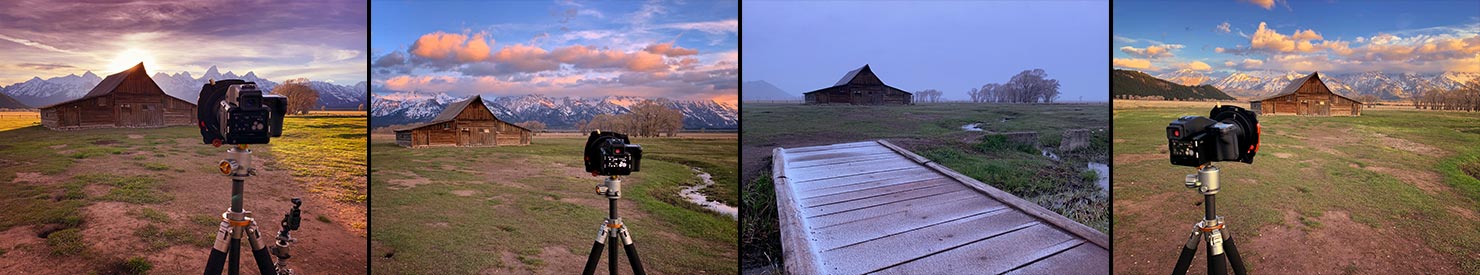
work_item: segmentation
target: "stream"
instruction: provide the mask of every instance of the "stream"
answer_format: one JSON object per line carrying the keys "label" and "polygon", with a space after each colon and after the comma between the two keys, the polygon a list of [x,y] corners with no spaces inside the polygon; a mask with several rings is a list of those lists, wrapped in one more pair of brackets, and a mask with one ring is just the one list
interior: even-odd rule
{"label": "stream", "polygon": [[1104,163],[1090,162],[1087,165],[1089,170],[1090,169],[1096,172],[1097,177],[1096,183],[1102,190],[1102,192],[1108,193],[1109,189],[1109,180],[1110,170],[1108,165]]}
{"label": "stream", "polygon": [[980,128],[981,124],[982,123],[970,123],[972,124],[968,124],[961,126],[961,129],[965,131],[974,131],[979,132],[984,130]]}
{"label": "stream", "polygon": [[697,168],[691,168],[700,174],[696,175],[703,181],[703,184],[684,188],[680,191],[680,195],[689,201],[705,208],[731,217],[738,220],[738,208],[736,207],[727,205],[717,201],[710,200],[702,193],[698,191],[715,184],[710,174]]}

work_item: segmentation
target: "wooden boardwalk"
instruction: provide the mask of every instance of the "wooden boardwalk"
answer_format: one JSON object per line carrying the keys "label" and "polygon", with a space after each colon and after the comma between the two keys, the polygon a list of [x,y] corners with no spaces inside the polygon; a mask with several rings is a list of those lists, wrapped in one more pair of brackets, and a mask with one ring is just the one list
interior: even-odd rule
{"label": "wooden boardwalk", "polygon": [[1109,257],[1107,235],[1034,204],[958,173],[883,140],[796,148],[776,148],[773,153],[773,169],[785,266],[790,274],[1109,274]]}

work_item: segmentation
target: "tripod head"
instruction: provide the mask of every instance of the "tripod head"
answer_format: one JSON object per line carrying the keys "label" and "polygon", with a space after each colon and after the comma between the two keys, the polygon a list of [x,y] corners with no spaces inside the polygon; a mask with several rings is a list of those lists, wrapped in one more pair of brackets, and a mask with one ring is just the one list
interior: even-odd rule
{"label": "tripod head", "polygon": [[620,198],[621,188],[621,179],[617,176],[613,175],[607,177],[602,183],[597,185],[596,188],[597,194],[605,196],[611,199],[615,199]]}
{"label": "tripod head", "polygon": [[1219,168],[1210,163],[1198,167],[1198,174],[1187,174],[1183,185],[1189,188],[1194,188],[1204,195],[1214,195],[1218,193],[1219,189],[1219,182],[1218,178]]}

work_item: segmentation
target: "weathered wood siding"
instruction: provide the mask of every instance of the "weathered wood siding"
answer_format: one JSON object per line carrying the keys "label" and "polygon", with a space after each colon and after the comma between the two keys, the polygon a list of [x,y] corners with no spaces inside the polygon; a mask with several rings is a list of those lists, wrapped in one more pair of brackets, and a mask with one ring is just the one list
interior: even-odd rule
{"label": "weathered wood siding", "polygon": [[1014,272],[1032,274],[1109,274],[1108,239],[1106,235],[1032,203],[965,176],[884,141],[876,141],[796,148],[777,148],[773,154],[773,172],[783,255],[789,274],[1001,274]]}
{"label": "weathered wood siding", "polygon": [[503,121],[499,120],[490,113],[480,100],[475,100],[458,113],[452,121],[426,125],[410,130],[397,131],[397,143],[402,146],[411,147],[438,146],[457,146],[472,147],[495,146],[529,145],[532,133]]}
{"label": "weathered wood siding", "polygon": [[194,125],[197,105],[167,95],[148,77],[140,73],[126,76],[120,84],[107,94],[90,98],[85,98],[57,104],[42,109],[42,125],[52,129],[75,129],[121,127],[130,128],[145,128],[184,125]]}
{"label": "weathered wood siding", "polygon": [[1297,115],[1320,116],[1360,116],[1363,104],[1337,95],[1330,91],[1326,85],[1317,78],[1309,78],[1293,93],[1252,102],[1251,107],[1261,115]]}

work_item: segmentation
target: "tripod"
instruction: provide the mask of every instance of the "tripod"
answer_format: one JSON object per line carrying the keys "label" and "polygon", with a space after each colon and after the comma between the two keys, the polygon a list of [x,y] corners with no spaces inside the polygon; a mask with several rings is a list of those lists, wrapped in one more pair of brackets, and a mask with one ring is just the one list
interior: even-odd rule
{"label": "tripod", "polygon": [[645,272],[633,241],[629,234],[628,230],[623,224],[617,214],[617,199],[620,198],[621,180],[616,176],[609,176],[601,185],[597,185],[597,193],[606,196],[609,200],[609,216],[604,222],[598,233],[584,268],[583,274],[588,275],[594,274],[604,247],[609,246],[608,266],[609,274],[616,275],[618,270],[617,259],[617,246],[618,242],[622,243],[627,255],[634,274],[644,275]]}
{"label": "tripod", "polygon": [[[288,267],[287,260],[290,256],[290,245],[297,240],[290,236],[291,230],[297,230],[301,221],[300,214],[301,199],[295,197],[291,200],[294,205],[281,223],[282,227],[273,246],[269,249],[261,240],[257,224],[249,211],[243,210],[242,203],[244,184],[246,178],[256,174],[255,170],[252,166],[251,150],[247,149],[248,145],[242,144],[227,150],[225,159],[219,163],[219,168],[222,173],[232,178],[232,197],[230,209],[222,214],[223,220],[220,224],[212,251],[210,252],[204,275],[221,274],[224,266],[228,274],[235,275],[240,273],[241,240],[246,236],[259,271],[263,274],[273,274],[286,275],[294,273]],[[270,256],[277,256],[277,264],[272,260]]]}
{"label": "tripod", "polygon": [[1232,265],[1233,270],[1236,275],[1245,275],[1246,271],[1243,261],[1237,250],[1231,235],[1225,228],[1225,224],[1222,217],[1216,215],[1215,196],[1219,190],[1218,167],[1208,164],[1200,167],[1197,174],[1188,174],[1184,183],[1189,188],[1197,188],[1204,196],[1205,215],[1203,220],[1194,225],[1194,229],[1182,249],[1172,275],[1182,275],[1186,273],[1199,246],[1199,236],[1208,243],[1208,275],[1226,275],[1228,264]]}

